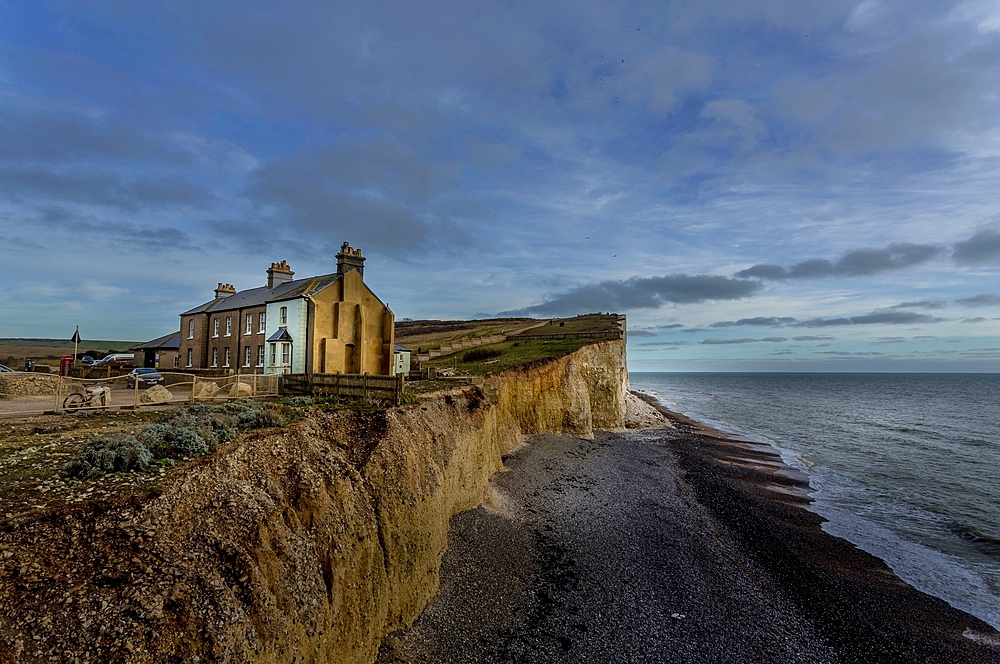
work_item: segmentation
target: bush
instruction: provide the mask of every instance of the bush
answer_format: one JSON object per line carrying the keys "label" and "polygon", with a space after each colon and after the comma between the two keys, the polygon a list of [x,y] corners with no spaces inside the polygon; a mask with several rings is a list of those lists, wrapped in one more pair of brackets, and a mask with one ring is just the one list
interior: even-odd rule
{"label": "bush", "polygon": [[147,469],[154,456],[149,449],[134,436],[124,436],[119,438],[101,437],[93,439],[66,465],[64,472],[67,476],[95,478],[108,473]]}
{"label": "bush", "polygon": [[307,396],[295,396],[285,399],[284,403],[289,406],[294,407],[305,407],[313,405],[314,402],[312,398]]}
{"label": "bush", "polygon": [[153,459],[179,459],[208,453],[235,439],[241,430],[284,426],[287,420],[281,406],[262,404],[243,399],[217,406],[207,405],[196,405],[177,411],[164,422],[148,425],[133,435],[93,438],[64,468],[64,475],[71,477],[98,477],[107,472],[145,470]]}
{"label": "bush", "polygon": [[467,352],[463,355],[462,360],[464,362],[473,362],[485,360],[498,357],[504,353],[501,349],[479,348]]}

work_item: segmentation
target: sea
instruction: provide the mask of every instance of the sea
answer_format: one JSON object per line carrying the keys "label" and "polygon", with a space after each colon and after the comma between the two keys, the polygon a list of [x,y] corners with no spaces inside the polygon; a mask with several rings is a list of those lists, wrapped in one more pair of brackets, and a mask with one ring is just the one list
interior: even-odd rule
{"label": "sea", "polygon": [[787,464],[808,474],[813,502],[810,508],[826,519],[823,529],[884,560],[900,578],[923,592],[934,595],[1000,629],[1000,374],[630,373],[632,389],[649,393],[667,407],[718,429],[773,446]]}

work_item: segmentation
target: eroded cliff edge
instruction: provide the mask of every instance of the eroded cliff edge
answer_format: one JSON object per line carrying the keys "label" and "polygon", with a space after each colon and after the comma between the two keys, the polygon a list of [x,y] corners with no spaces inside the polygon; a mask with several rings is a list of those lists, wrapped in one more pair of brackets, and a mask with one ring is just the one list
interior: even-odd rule
{"label": "eroded cliff edge", "polygon": [[306,420],[288,428],[254,433],[201,462],[150,497],[49,511],[0,524],[0,662],[65,661],[189,662],[193,661],[262,662],[371,662],[383,635],[410,625],[436,591],[450,516],[481,503],[490,475],[502,467],[502,455],[519,445],[523,436],[552,431],[588,436],[595,429],[620,429],[624,424],[628,382],[624,340],[595,343],[551,362],[494,376],[485,385],[383,412],[314,412]]}

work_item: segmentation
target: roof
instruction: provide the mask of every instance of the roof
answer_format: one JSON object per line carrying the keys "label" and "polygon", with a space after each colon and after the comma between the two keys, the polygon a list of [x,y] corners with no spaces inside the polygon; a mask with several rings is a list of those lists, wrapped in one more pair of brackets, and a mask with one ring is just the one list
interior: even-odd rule
{"label": "roof", "polygon": [[411,352],[410,349],[406,348],[401,345],[398,344],[394,344],[394,351],[397,352]]}
{"label": "roof", "polygon": [[269,289],[265,286],[240,291],[232,295],[205,303],[181,314],[181,316],[199,313],[221,312],[260,306],[273,302],[294,299],[300,297],[313,295],[339,280],[340,274],[328,274],[290,281]]}
{"label": "roof", "polygon": [[291,336],[285,327],[281,327],[266,340],[269,342],[289,342],[293,341]]}
{"label": "roof", "polygon": [[145,350],[168,349],[179,349],[180,345],[180,332],[178,331],[130,348],[129,350]]}

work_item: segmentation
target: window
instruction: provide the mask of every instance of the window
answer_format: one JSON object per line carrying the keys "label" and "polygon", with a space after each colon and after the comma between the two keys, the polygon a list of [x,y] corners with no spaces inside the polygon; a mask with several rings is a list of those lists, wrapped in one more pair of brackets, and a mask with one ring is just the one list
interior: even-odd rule
{"label": "window", "polygon": [[251,363],[251,358],[252,350],[251,346],[245,346],[245,356],[244,367],[249,367]]}
{"label": "window", "polygon": [[187,352],[187,362],[186,366],[190,369],[193,365],[193,349],[189,348]]}
{"label": "window", "polygon": [[287,343],[282,343],[282,348],[281,352],[282,362],[283,365],[290,365],[290,360],[291,344]]}
{"label": "window", "polygon": [[213,367],[217,367],[218,365],[218,349],[213,347],[212,352],[212,362],[211,366]]}
{"label": "window", "polygon": [[188,339],[194,339],[195,324],[195,319],[190,319],[188,323]]}
{"label": "window", "polygon": [[259,315],[259,320],[258,333],[263,334],[266,330],[266,314],[262,312]]}
{"label": "window", "polygon": [[264,365],[265,357],[265,346],[261,345],[257,347],[258,351],[257,364],[258,367],[262,367]]}
{"label": "window", "polygon": [[232,330],[232,316],[226,316],[226,329],[225,336],[231,336]]}
{"label": "window", "polygon": [[283,326],[287,326],[287,307],[280,307],[280,321],[279,325]]}
{"label": "window", "polygon": [[270,343],[270,362],[271,366],[276,365],[276,343]]}
{"label": "window", "polygon": [[226,347],[224,355],[225,361],[224,367],[229,367],[231,363],[231,351],[230,347]]}
{"label": "window", "polygon": [[252,334],[252,314],[246,314],[245,334],[248,335]]}
{"label": "window", "polygon": [[180,355],[178,355],[173,357],[173,362],[172,364],[173,368],[178,368],[180,363]]}
{"label": "window", "polygon": [[220,323],[218,317],[213,320],[213,337],[219,337]]}

